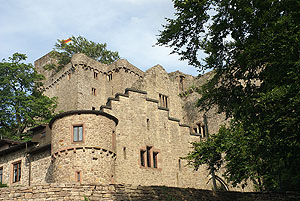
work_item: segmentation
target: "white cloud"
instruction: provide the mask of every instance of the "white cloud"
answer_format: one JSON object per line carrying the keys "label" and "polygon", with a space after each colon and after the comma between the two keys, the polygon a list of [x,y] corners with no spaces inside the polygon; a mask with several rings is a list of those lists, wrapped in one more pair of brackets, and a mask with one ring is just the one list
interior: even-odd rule
{"label": "white cloud", "polygon": [[81,35],[92,41],[108,44],[108,49],[119,51],[120,55],[128,60],[134,65],[144,70],[156,64],[161,64],[168,72],[178,70],[197,75],[196,69],[187,66],[187,63],[178,61],[179,57],[174,55],[169,56],[170,49],[165,47],[153,46],[156,42],[157,35],[165,22],[164,18],[173,16],[174,10],[171,0],[63,0],[54,0],[50,1],[32,0],[11,0],[9,1],[1,1],[0,6],[0,59],[6,58],[15,52],[19,52],[26,53],[31,63],[52,49],[57,39],[64,39],[72,35],[76,36]]}

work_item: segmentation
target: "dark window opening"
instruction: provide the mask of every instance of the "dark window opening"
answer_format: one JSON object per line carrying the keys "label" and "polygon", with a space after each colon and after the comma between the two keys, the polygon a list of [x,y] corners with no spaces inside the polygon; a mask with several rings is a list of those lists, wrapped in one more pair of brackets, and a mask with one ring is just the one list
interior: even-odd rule
{"label": "dark window opening", "polygon": [[81,172],[80,171],[76,171],[75,176],[76,174],[76,182],[80,182],[81,180]]}
{"label": "dark window opening", "polygon": [[20,181],[21,177],[21,160],[20,162],[13,164],[13,183],[18,182]]}
{"label": "dark window opening", "polygon": [[164,95],[160,94],[159,95],[159,103],[161,107],[168,108],[168,97]]}
{"label": "dark window opening", "polygon": [[148,131],[150,127],[149,120],[150,119],[147,119],[147,129]]}
{"label": "dark window opening", "polygon": [[153,152],[153,168],[158,168],[157,162],[158,160],[158,152]]}
{"label": "dark window opening", "polygon": [[96,96],[96,89],[94,88],[92,88],[92,95]]}
{"label": "dark window opening", "polygon": [[92,107],[92,110],[95,110],[95,107]]}
{"label": "dark window opening", "polygon": [[180,172],[181,170],[181,159],[178,159],[178,166]]}
{"label": "dark window opening", "polygon": [[79,142],[83,141],[83,126],[81,125],[79,126],[73,126],[73,141],[75,142]]}
{"label": "dark window opening", "polygon": [[148,145],[146,149],[147,153],[147,167],[151,167],[151,148],[153,147],[148,147]]}
{"label": "dark window opening", "polygon": [[123,147],[123,154],[125,160],[126,158],[126,147]]}
{"label": "dark window opening", "polygon": [[112,80],[112,74],[108,74],[107,76],[107,80],[110,81]]}
{"label": "dark window opening", "polygon": [[145,152],[147,151],[143,150],[140,150],[140,158],[141,166],[145,167]]}
{"label": "dark window opening", "polygon": [[98,72],[94,72],[94,79],[97,79],[98,81]]}

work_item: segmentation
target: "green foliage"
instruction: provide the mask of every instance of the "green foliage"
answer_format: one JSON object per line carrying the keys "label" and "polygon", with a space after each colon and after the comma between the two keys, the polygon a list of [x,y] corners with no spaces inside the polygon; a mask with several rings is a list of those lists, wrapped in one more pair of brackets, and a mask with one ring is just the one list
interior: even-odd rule
{"label": "green foliage", "polygon": [[110,51],[106,49],[107,44],[96,43],[92,41],[88,41],[85,37],[79,36],[77,37],[73,36],[71,38],[70,36],[71,41],[70,43],[66,43],[65,44],[63,40],[58,40],[53,51],[51,53],[51,57],[56,59],[58,65],[52,64],[46,65],[45,68],[47,70],[54,70],[57,72],[72,60],[71,59],[72,55],[76,54],[77,53],[82,53],[100,62],[105,64],[109,64],[120,58],[118,52],[116,52]]}
{"label": "green foliage", "polygon": [[[300,171],[297,164],[300,164],[300,103],[300,23],[300,2],[295,0],[280,1],[276,0],[267,0],[263,1],[253,0],[249,1],[237,0],[173,0],[176,11],[175,15],[176,19],[168,19],[166,24],[158,39],[158,44],[173,47],[173,53],[181,54],[181,59],[185,60],[202,70],[213,69],[215,74],[200,90],[201,98],[198,102],[198,106],[207,110],[216,105],[219,112],[223,112],[233,120],[228,128],[222,127],[212,145],[220,138],[225,146],[221,152],[225,153],[226,178],[235,185],[239,184],[246,185],[248,180],[253,181],[260,190],[287,190],[300,191],[299,184]],[[202,49],[208,56],[200,63],[197,53]],[[213,156],[207,156],[209,160],[199,162],[204,164],[213,160]],[[200,153],[205,151],[205,145],[199,145]]]}
{"label": "green foliage", "polygon": [[38,74],[37,73],[31,64],[22,63],[23,60],[26,60],[26,55],[17,53],[16,53],[7,60],[9,61],[3,60],[0,64],[0,116],[0,133],[3,137],[12,138],[18,140],[22,139],[24,140],[28,139],[30,133],[24,133],[25,129],[30,128],[49,121],[53,116],[54,110],[56,106],[56,102],[54,98],[51,99],[43,95],[41,91],[43,76]]}
{"label": "green foliage", "polygon": [[2,184],[0,181],[0,188],[4,188],[9,186],[6,184]]}
{"label": "green foliage", "polygon": [[84,201],[90,201],[90,199],[86,196],[84,196]]}

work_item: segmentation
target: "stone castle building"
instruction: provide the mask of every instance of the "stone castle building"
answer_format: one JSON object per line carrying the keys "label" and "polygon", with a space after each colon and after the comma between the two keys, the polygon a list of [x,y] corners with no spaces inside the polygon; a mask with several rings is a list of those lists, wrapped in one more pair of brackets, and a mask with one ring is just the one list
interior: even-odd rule
{"label": "stone castle building", "polygon": [[[57,111],[64,111],[52,119],[49,124],[36,127],[32,129],[33,137],[31,141],[22,143],[8,140],[0,140],[0,182],[13,186],[18,185],[31,185],[53,183],[111,184],[158,185],[211,189],[211,180],[205,167],[195,171],[182,159],[191,149],[191,142],[201,140],[216,132],[225,119],[212,110],[204,114],[194,106],[199,95],[193,92],[195,86],[199,86],[212,76],[210,72],[200,77],[195,77],[178,72],[168,73],[159,64],[144,72],[122,58],[109,65],[102,64],[82,54],[74,55],[70,63],[57,73],[44,70],[43,66],[52,62],[49,53],[35,62],[36,70],[45,76],[44,91],[45,95],[58,98],[58,104]],[[220,179],[219,184],[226,185]]]}

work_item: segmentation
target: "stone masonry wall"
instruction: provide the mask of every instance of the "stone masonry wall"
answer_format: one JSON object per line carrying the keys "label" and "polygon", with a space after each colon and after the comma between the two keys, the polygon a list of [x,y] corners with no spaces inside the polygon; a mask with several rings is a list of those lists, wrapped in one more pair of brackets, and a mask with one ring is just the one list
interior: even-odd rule
{"label": "stone masonry wall", "polygon": [[22,201],[76,201],[85,200],[85,197],[92,201],[106,200],[109,201],[125,201],[129,200],[134,201],[149,201],[153,200],[158,201],[162,200],[165,201],[193,201],[197,200],[214,201],[296,201],[300,200],[300,193],[252,193],[230,192],[214,192],[205,190],[186,188],[185,189],[179,188],[159,186],[146,186],[124,185],[116,184],[118,185],[91,185],[69,184],[57,184],[53,184],[25,187],[20,187],[0,188],[0,201],[11,201],[15,200]]}
{"label": "stone masonry wall", "polygon": [[[187,166],[186,161],[179,158],[186,156],[190,146],[190,142],[199,140],[199,137],[190,135],[188,126],[181,125],[178,119],[172,117],[169,113],[168,109],[159,109],[159,105],[158,100],[148,98],[146,92],[140,91],[128,90],[124,95],[120,94],[114,99],[110,99],[109,106],[103,107],[104,111],[118,118],[120,121],[116,129],[116,152],[117,156],[115,169],[116,173],[115,183],[128,183],[136,185],[159,185],[185,187],[193,187],[211,189],[211,185],[208,181],[207,172],[205,168],[201,169],[196,172],[191,168]],[[148,167],[142,167],[140,159],[140,150],[146,150],[147,146],[152,147],[154,152],[158,152],[158,168]]]}
{"label": "stone masonry wall", "polygon": [[[3,167],[3,184],[6,184],[10,186],[26,186],[30,184],[46,184],[52,182],[52,166],[50,154],[50,150],[44,151],[30,155],[26,154],[26,149],[22,149],[22,150],[11,153],[0,157],[0,167]],[[13,164],[17,162],[21,162],[21,177],[20,181],[13,183],[12,176],[13,178]],[[30,178],[30,183],[29,181]]]}
{"label": "stone masonry wall", "polygon": [[[3,183],[11,186],[24,185],[28,185],[28,181],[29,177],[28,178],[29,172],[29,164],[25,156],[26,156],[26,154],[24,150],[20,151],[17,151],[13,153],[3,156],[0,157],[0,167],[3,167]],[[18,162],[21,162],[21,177],[20,181],[13,183],[13,164]]]}
{"label": "stone masonry wall", "polygon": [[[114,151],[115,143],[115,135],[114,137],[116,122],[98,111],[93,111],[89,110],[84,114],[75,111],[61,114],[62,116],[56,119],[51,123],[52,127],[52,137],[51,148],[53,163],[53,178],[54,182],[65,183],[75,182],[78,178],[77,172],[80,174],[80,183],[109,183],[113,180],[114,172],[113,166],[116,155]],[[81,125],[83,128],[83,141],[77,142],[73,142],[73,126]]]}

